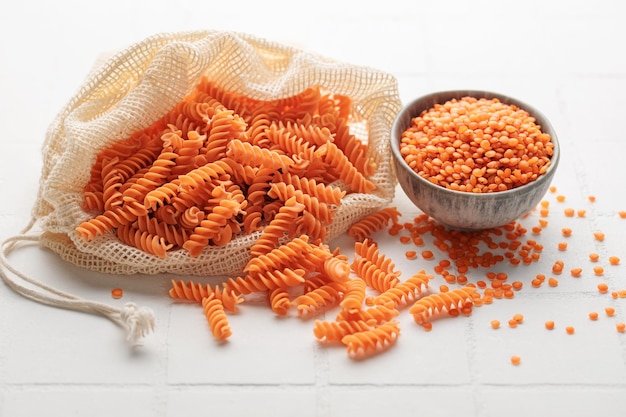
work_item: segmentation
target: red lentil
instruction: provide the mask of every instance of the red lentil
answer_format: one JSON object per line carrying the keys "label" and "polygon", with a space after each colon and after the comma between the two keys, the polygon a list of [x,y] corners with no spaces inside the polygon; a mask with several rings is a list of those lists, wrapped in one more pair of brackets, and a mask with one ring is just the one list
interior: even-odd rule
{"label": "red lentil", "polygon": [[423,259],[428,260],[435,258],[433,252],[429,250],[426,250],[422,252],[422,255]]}
{"label": "red lentil", "polygon": [[560,202],[564,202],[566,198],[564,195],[557,195],[556,197],[556,201]]}
{"label": "red lentil", "polygon": [[411,237],[406,235],[403,235],[399,237],[400,242],[404,244],[410,243],[411,241]]}
{"label": "red lentil", "polygon": [[521,324],[524,320],[524,318],[523,314],[519,313],[518,313],[514,315],[513,318],[516,322]]}
{"label": "red lentil", "polygon": [[586,210],[582,209],[577,211],[577,216],[580,217],[585,217],[586,215]]}
{"label": "red lentil", "polygon": [[590,312],[589,314],[589,318],[594,321],[598,319],[598,313],[596,312]]}
{"label": "red lentil", "polygon": [[493,329],[497,329],[500,328],[500,324],[501,324],[499,320],[495,320],[495,319],[491,321],[490,324]]}
{"label": "red lentil", "polygon": [[572,229],[570,228],[562,228],[562,234],[564,237],[568,237],[572,235]]}
{"label": "red lentil", "polygon": [[573,217],[575,213],[575,210],[572,208],[565,208],[564,211],[564,215],[567,217]]}
{"label": "red lentil", "polygon": [[111,296],[115,299],[119,299],[123,297],[123,290],[120,288],[114,288],[111,292]]}
{"label": "red lentil", "polygon": [[553,321],[549,320],[551,321],[546,321],[544,325],[546,329],[551,330],[553,330],[555,326],[555,325],[554,321]]}
{"label": "red lentil", "polygon": [[522,289],[523,287],[523,282],[521,281],[515,281],[512,283],[512,287],[513,289],[518,291]]}
{"label": "red lentil", "polygon": [[626,218],[626,211],[619,211],[618,214],[620,218]]}
{"label": "red lentil", "polygon": [[415,251],[410,250],[405,252],[405,255],[407,259],[412,260],[417,258],[417,252]]}
{"label": "red lentil", "polygon": [[552,193],[556,193],[557,191],[557,187],[555,186],[551,186],[550,185],[549,190]]}
{"label": "red lentil", "polygon": [[563,251],[567,250],[568,245],[567,242],[559,242],[558,245],[558,250]]}
{"label": "red lentil", "polygon": [[601,283],[597,285],[599,292],[604,294],[608,292],[608,285],[605,283]]}
{"label": "red lentil", "polygon": [[616,256],[611,256],[607,259],[609,259],[609,263],[612,265],[618,265],[620,262],[620,258]]}
{"label": "red lentil", "polygon": [[620,322],[616,324],[616,330],[621,333],[624,333],[626,330],[626,323],[622,322]]}
{"label": "red lentil", "polygon": [[591,253],[590,252],[589,257],[592,262],[597,262],[599,258],[599,254],[595,253]]}
{"label": "red lentil", "polygon": [[508,322],[509,327],[514,328],[518,326],[516,325],[520,324],[514,319],[510,319]]}
{"label": "red lentil", "polygon": [[594,232],[594,238],[599,241],[603,241],[605,238],[605,234],[602,232]]}
{"label": "red lentil", "polygon": [[519,356],[513,355],[515,356],[511,356],[511,363],[516,366],[521,364],[521,357]]}
{"label": "red lentil", "polygon": [[588,200],[593,203],[594,202],[596,201],[596,197],[592,195],[590,195],[589,197],[588,195]]}
{"label": "red lentil", "polygon": [[610,317],[614,316],[615,312],[615,309],[612,307],[606,307],[605,310],[606,315]]}
{"label": "red lentil", "polygon": [[552,277],[551,276],[548,280],[548,283],[550,287],[557,287],[559,283],[559,282],[556,278]]}
{"label": "red lentil", "polygon": [[567,334],[571,335],[575,333],[575,328],[572,326],[566,326],[566,328],[565,329]]}
{"label": "red lentil", "polygon": [[577,278],[581,276],[582,272],[582,268],[572,268],[570,272],[572,277],[576,277]]}
{"label": "red lentil", "polygon": [[[549,135],[543,132],[526,111],[493,99],[465,97],[437,104],[413,119],[401,138],[400,151],[408,165],[421,176],[433,183],[454,190],[480,193],[502,191],[520,186],[535,180],[548,169],[553,151],[553,144]],[[463,156],[455,159],[449,157],[456,153]],[[500,119],[489,121],[489,117]],[[442,161],[441,155],[447,155]]]}
{"label": "red lentil", "polygon": [[601,266],[596,266],[593,268],[595,276],[602,276],[604,273],[604,268]]}

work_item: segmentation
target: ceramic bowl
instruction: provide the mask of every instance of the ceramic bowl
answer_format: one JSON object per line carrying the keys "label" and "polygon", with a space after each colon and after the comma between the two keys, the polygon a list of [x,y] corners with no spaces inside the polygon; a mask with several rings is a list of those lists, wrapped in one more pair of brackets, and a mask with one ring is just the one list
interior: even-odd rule
{"label": "ceramic bowl", "polygon": [[[520,218],[535,208],[547,192],[558,166],[560,157],[560,149],[556,133],[549,121],[544,115],[530,105],[508,96],[488,91],[470,90],[456,90],[432,93],[418,98],[408,104],[398,113],[392,126],[391,145],[394,167],[398,182],[406,195],[420,210],[445,226],[455,229],[468,230],[488,229],[505,225]],[[514,105],[526,111],[533,117],[543,132],[549,134],[554,145],[554,150],[548,170],[536,179],[524,185],[504,191],[496,191],[488,193],[476,193],[452,190],[440,185],[435,184],[417,174],[406,162],[400,152],[400,143],[403,132],[410,126],[412,119],[420,115],[422,111],[455,98],[460,99],[467,96],[478,98],[495,98],[506,104]]]}

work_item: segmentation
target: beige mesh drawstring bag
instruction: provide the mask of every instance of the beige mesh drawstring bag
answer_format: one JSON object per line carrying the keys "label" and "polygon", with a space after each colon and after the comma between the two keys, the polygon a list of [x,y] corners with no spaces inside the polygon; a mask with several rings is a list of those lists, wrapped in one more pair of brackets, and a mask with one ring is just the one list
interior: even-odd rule
{"label": "beige mesh drawstring bag", "polygon": [[[388,145],[391,125],[400,105],[395,77],[377,70],[343,63],[245,34],[214,31],[160,34],[150,37],[112,56],[96,68],[51,124],[43,148],[43,166],[38,194],[30,223],[19,235],[10,237],[3,242],[1,256],[2,276],[7,285],[26,297],[49,305],[104,315],[126,329],[130,340],[136,341],[151,330],[154,323],[151,310],[131,303],[120,309],[65,293],[28,276],[11,265],[7,257],[20,243],[33,242],[48,248],[70,263],[89,270],[113,274],[146,274],[169,273],[200,276],[230,276],[239,274],[251,257],[251,249],[264,230],[258,227],[247,232],[231,228],[229,240],[213,238],[218,244],[210,244],[193,254],[184,248],[169,244],[166,254],[157,254],[138,245],[130,245],[112,230],[103,229],[84,239],[78,227],[103,212],[114,210],[122,199],[105,207],[85,207],[85,187],[92,179],[95,166],[102,151],[133,137],[139,142],[137,132],[145,132],[160,121],[174,137],[180,120],[169,119],[169,125],[162,120],[203,82],[210,82],[217,90],[241,97],[252,103],[266,102],[279,103],[286,98],[300,96],[314,86],[325,95],[332,94],[335,100],[349,102],[350,114],[346,125],[350,135],[359,138],[365,146],[373,167],[366,177],[374,186],[364,191],[356,188],[343,178],[335,182],[344,192],[323,238],[327,241],[343,233],[356,221],[390,203],[393,197],[395,186]],[[236,134],[236,141],[252,149],[250,144],[245,144],[253,122],[251,117]],[[232,149],[234,164],[220,168],[236,170],[245,165],[245,158]],[[204,105],[203,121],[216,124],[217,110]],[[230,111],[230,120],[240,120],[244,117],[222,107],[222,113]],[[196,128],[197,135],[188,134],[188,141],[203,135],[202,128]],[[330,153],[329,146],[317,146],[316,152]],[[196,168],[202,167],[198,160],[212,164],[195,155]],[[157,201],[156,207],[169,202],[168,198]],[[166,215],[155,211],[154,215],[161,220]],[[297,157],[290,164],[303,163]],[[239,216],[247,210],[240,207]]]}

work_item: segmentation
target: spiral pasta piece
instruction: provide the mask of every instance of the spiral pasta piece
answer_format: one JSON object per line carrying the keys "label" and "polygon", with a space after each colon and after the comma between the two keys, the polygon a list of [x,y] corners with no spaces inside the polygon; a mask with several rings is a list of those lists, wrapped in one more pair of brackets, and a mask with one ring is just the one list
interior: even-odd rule
{"label": "spiral pasta piece", "polygon": [[423,324],[440,313],[445,312],[449,312],[453,310],[459,310],[468,306],[473,306],[474,302],[474,296],[476,288],[467,286],[445,292],[428,295],[416,301],[412,306],[409,311],[413,316],[416,323]]}
{"label": "spiral pasta piece", "polygon": [[272,183],[268,195],[273,198],[277,198],[283,202],[292,197],[296,197],[297,202],[304,204],[306,209],[323,222],[328,224],[332,223],[332,219],[333,211],[327,204],[322,202],[317,198],[297,189],[292,185],[281,183]]}
{"label": "spiral pasta piece", "polygon": [[362,241],[356,241],[354,246],[355,248],[355,263],[362,260],[368,261],[375,265],[380,270],[385,272],[385,273],[399,277],[402,273],[400,271],[396,270],[395,265],[391,259],[380,253],[380,251],[376,242],[368,238],[367,238]]}
{"label": "spiral pasta piece", "polygon": [[292,185],[296,190],[300,190],[304,193],[316,197],[321,202],[328,204],[335,205],[341,204],[342,198],[346,195],[346,191],[336,186],[327,185],[312,178],[301,177],[297,175],[289,173],[279,173],[274,176],[274,182]]}
{"label": "spiral pasta piece", "polygon": [[328,165],[329,169],[337,178],[343,181],[350,186],[353,191],[361,193],[370,193],[376,189],[376,185],[364,175],[353,165],[345,154],[332,142],[328,142],[317,150],[316,153],[319,153]]}
{"label": "spiral pasta piece", "polygon": [[398,276],[392,273],[389,273],[381,269],[375,264],[369,260],[364,258],[362,258],[355,261],[351,264],[351,269],[361,278],[366,282],[367,286],[381,293],[386,291],[396,286],[399,282]]}
{"label": "spiral pasta piece", "polygon": [[209,243],[209,241],[219,235],[222,230],[227,224],[229,219],[241,212],[241,205],[236,201],[224,199],[220,201],[219,205],[213,208],[212,212],[207,215],[193,231],[188,240],[183,244],[183,248],[187,249],[192,257],[197,257]]}
{"label": "spiral pasta piece", "polygon": [[334,306],[338,304],[342,298],[343,294],[346,290],[346,284],[331,281],[305,293],[295,298],[291,303],[296,306],[299,317],[304,318],[310,317],[321,312],[326,308]]}
{"label": "spiral pasta piece", "polygon": [[359,332],[370,330],[373,328],[372,324],[362,320],[350,321],[331,321],[315,320],[314,325],[313,332],[318,341],[325,343],[341,342],[345,336]]}
{"label": "spiral pasta piece", "polygon": [[211,183],[222,176],[230,173],[230,167],[225,161],[218,160],[197,168],[184,175],[179,176],[178,180],[180,185],[180,188],[184,190],[191,188],[199,187],[206,183]]}
{"label": "spiral pasta piece", "polygon": [[279,287],[271,291],[269,295],[269,299],[271,308],[274,313],[280,316],[284,316],[287,315],[291,306],[291,302],[289,297],[289,293],[283,288]]}
{"label": "spiral pasta piece", "polygon": [[202,306],[211,331],[214,337],[218,340],[224,340],[229,338],[232,334],[231,328],[227,317],[225,313],[224,307],[221,301],[213,296],[210,296],[202,300]]}
{"label": "spiral pasta piece", "polygon": [[249,273],[261,273],[268,270],[285,268],[298,261],[303,255],[311,250],[311,246],[308,241],[308,236],[301,235],[274,249],[268,253],[251,259],[244,268],[244,272]]}
{"label": "spiral pasta piece", "polygon": [[400,332],[399,322],[395,321],[382,324],[372,329],[354,333],[347,335],[342,338],[342,343],[346,345],[347,351],[350,358],[357,359],[364,359],[384,351],[394,345]]}
{"label": "spiral pasta piece", "polygon": [[422,270],[408,279],[393,286],[376,296],[366,300],[366,304],[370,305],[393,303],[396,308],[400,308],[414,302],[426,292],[429,286],[429,282],[434,276],[427,274]]}
{"label": "spiral pasta piece", "polygon": [[204,151],[208,161],[216,161],[226,156],[227,147],[228,143],[231,139],[236,137],[241,138],[246,130],[246,123],[232,110],[223,109],[216,112],[211,120],[210,127],[207,137],[206,145]]}
{"label": "spiral pasta piece", "polygon": [[366,283],[363,279],[359,278],[354,278],[348,281],[346,291],[344,295],[343,299],[340,303],[340,307],[345,311],[350,314],[354,313],[360,310],[363,306],[366,295]]}
{"label": "spiral pasta piece", "polygon": [[357,320],[361,320],[378,324],[390,321],[395,317],[399,315],[399,310],[394,307],[392,303],[378,305],[365,309],[360,309],[353,312],[349,312],[345,310],[339,312],[334,320],[338,321],[347,320],[352,321]]}
{"label": "spiral pasta piece", "polygon": [[288,156],[275,151],[235,139],[228,142],[226,155],[238,162],[254,166],[262,166],[278,170],[288,171],[290,166],[293,165],[293,160]]}
{"label": "spiral pasta piece", "polygon": [[140,249],[149,254],[153,254],[161,258],[166,258],[166,253],[173,245],[167,243],[163,237],[151,234],[145,231],[142,231],[130,225],[125,225],[117,228],[117,236],[120,242],[127,244]]}
{"label": "spiral pasta piece", "polygon": [[252,246],[250,250],[251,256],[256,257],[265,254],[274,249],[279,243],[284,236],[292,237],[296,219],[304,209],[304,205],[297,202],[295,197],[287,200],[267,226],[263,230],[260,237]]}
{"label": "spiral pasta piece", "polygon": [[347,232],[349,236],[354,237],[356,241],[361,241],[378,231],[389,225],[390,221],[393,224],[397,223],[401,214],[396,207],[388,207],[376,211],[364,217],[350,226]]}
{"label": "spiral pasta piece", "polygon": [[85,240],[90,240],[111,230],[121,226],[127,225],[133,222],[139,217],[138,212],[142,212],[143,206],[131,203],[120,206],[116,206],[109,210],[107,210],[102,214],[83,222],[75,229],[79,237]]}
{"label": "spiral pasta piece", "polygon": [[251,293],[277,289],[278,288],[286,288],[295,286],[304,282],[304,276],[306,272],[302,269],[297,269],[285,268],[281,270],[268,270],[258,274],[248,275],[244,277],[229,278],[227,282],[223,284],[223,290],[227,291],[231,291],[239,295],[246,295]]}

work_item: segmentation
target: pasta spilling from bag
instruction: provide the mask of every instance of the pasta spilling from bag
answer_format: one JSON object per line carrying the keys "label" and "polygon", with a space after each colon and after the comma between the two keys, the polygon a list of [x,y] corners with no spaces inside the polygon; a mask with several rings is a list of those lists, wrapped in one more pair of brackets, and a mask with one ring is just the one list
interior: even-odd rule
{"label": "pasta spilling from bag", "polygon": [[[338,61],[245,34],[215,31],[160,33],[137,43],[99,63],[49,127],[43,149],[43,167],[31,221],[22,232],[3,241],[1,277],[12,288],[31,299],[51,305],[103,315],[125,327],[134,341],[152,328],[151,310],[128,304],[122,309],[91,302],[48,286],[14,268],[7,258],[18,242],[33,242],[50,249],[69,263],[92,271],[119,275],[171,273],[200,276],[239,276],[252,259],[271,253],[272,249],[304,234],[313,241],[325,242],[345,232],[353,223],[387,205],[393,198],[396,182],[390,163],[389,136],[392,122],[400,107],[396,78],[384,72]],[[206,302],[206,314],[219,320],[220,313],[213,302]],[[297,279],[295,270],[287,275]]]}

